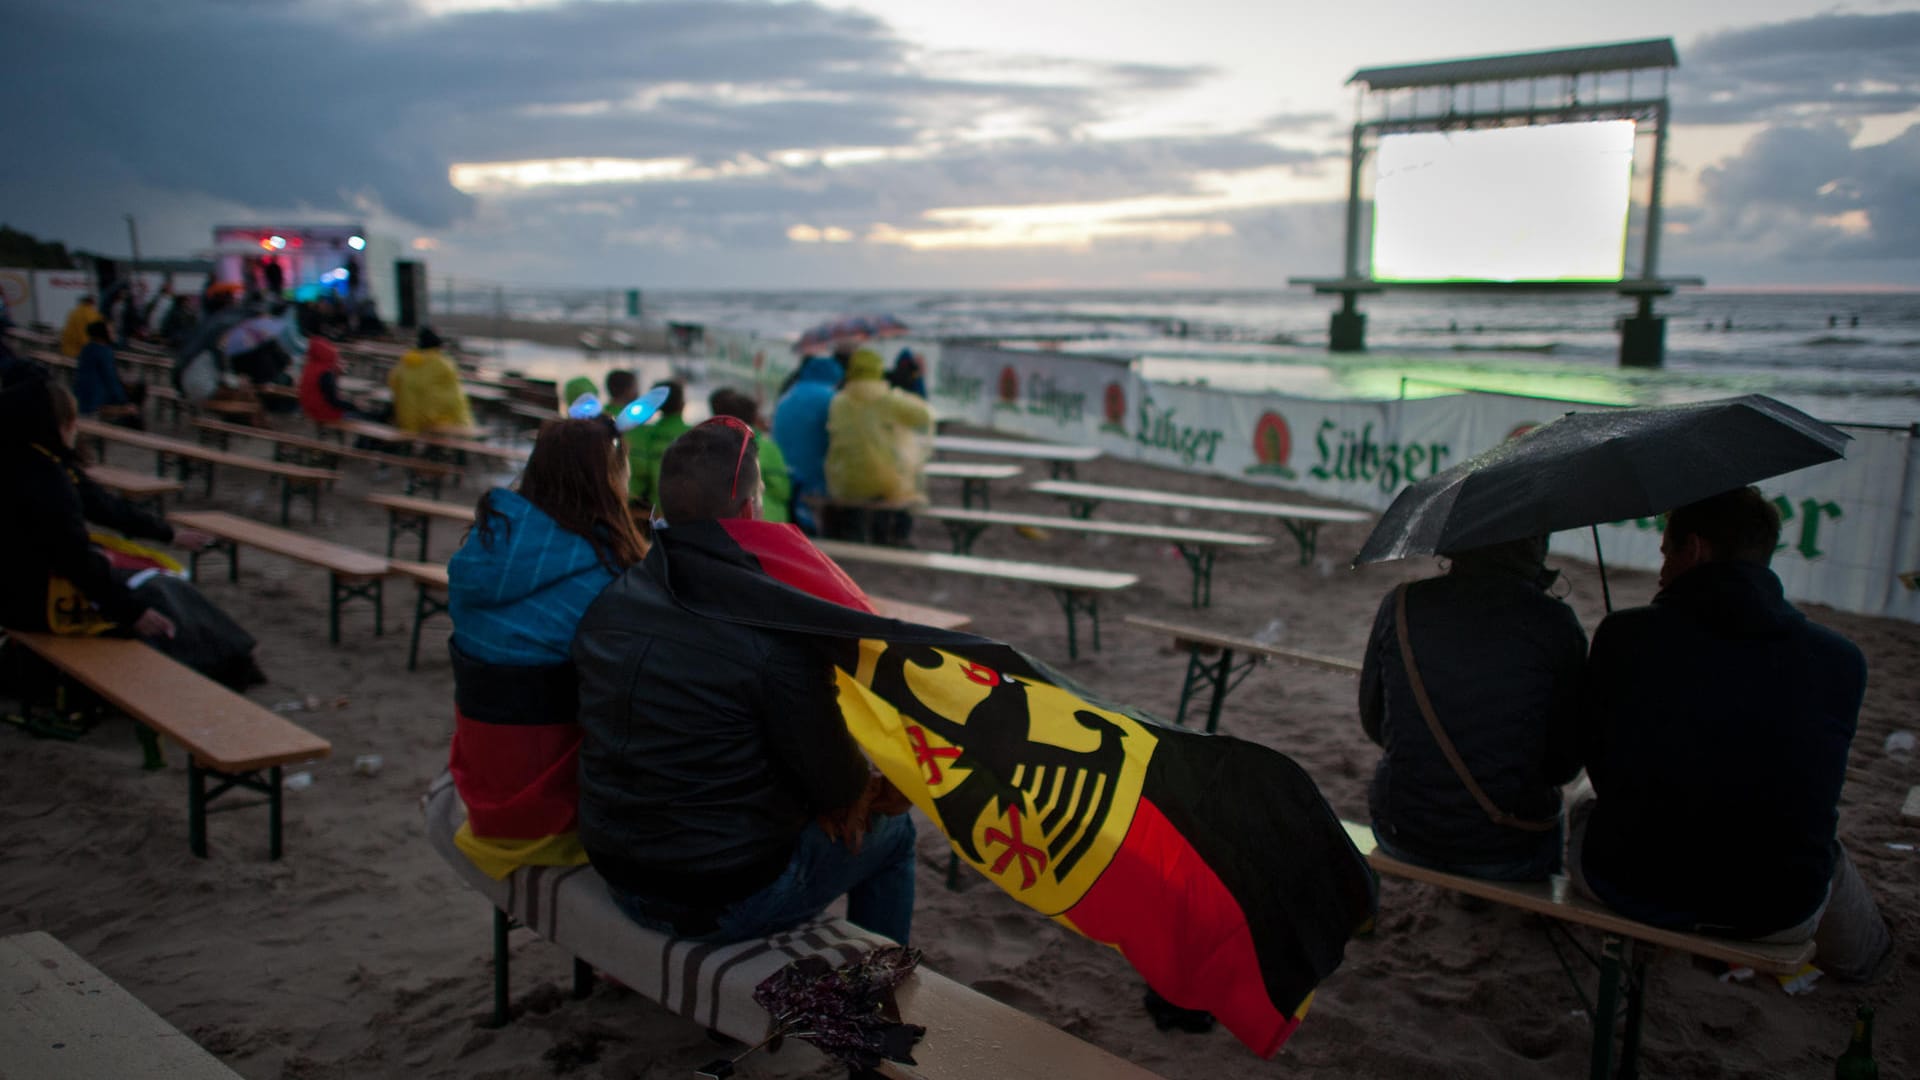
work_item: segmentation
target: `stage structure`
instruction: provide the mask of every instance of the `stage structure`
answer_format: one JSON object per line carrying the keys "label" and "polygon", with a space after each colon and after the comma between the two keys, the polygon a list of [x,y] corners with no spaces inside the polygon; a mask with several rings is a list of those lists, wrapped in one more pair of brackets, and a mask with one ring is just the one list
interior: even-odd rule
{"label": "stage structure", "polygon": [[1347,82],[1360,87],[1351,144],[1343,276],[1289,280],[1342,300],[1330,323],[1330,349],[1339,353],[1365,350],[1365,320],[1357,298],[1393,289],[1615,292],[1636,302],[1635,313],[1620,320],[1622,366],[1659,366],[1663,358],[1665,319],[1654,312],[1654,300],[1700,278],[1662,278],[1658,272],[1665,148],[1669,120],[1668,73],[1679,61],[1670,39],[1358,70]]}

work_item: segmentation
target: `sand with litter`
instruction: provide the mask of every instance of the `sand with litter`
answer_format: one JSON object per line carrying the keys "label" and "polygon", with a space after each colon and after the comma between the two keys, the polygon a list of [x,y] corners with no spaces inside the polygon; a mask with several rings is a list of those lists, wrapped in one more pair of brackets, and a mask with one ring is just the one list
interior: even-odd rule
{"label": "sand with litter", "polygon": [[[389,585],[386,635],[376,638],[366,608],[348,609],[339,647],[326,645],[326,583],[322,572],[249,551],[237,586],[213,572],[204,587],[256,634],[271,683],[250,695],[333,741],[334,757],[309,768],[312,785],[287,794],[285,859],[266,861],[264,809],[242,809],[210,818],[211,859],[197,861],[186,850],[185,758],[173,748],[166,770],[144,773],[126,720],[106,721],[78,744],[36,740],[10,726],[0,730],[0,819],[5,821],[0,934],[49,930],[246,1077],[677,1077],[719,1054],[699,1027],[626,990],[601,985],[586,1002],[568,999],[569,959],[523,930],[513,936],[515,1023],[486,1030],[490,994],[488,909],[425,844],[417,800],[445,763],[452,722],[445,619],[429,625],[417,674],[405,669],[411,590]],[[1038,917],[980,879],[947,891],[944,844],[923,824],[915,938],[933,968],[1168,1077],[1560,1077],[1585,1074],[1589,1028],[1536,921],[1506,908],[1467,913],[1427,886],[1385,881],[1378,934],[1349,945],[1345,965],[1323,985],[1306,1024],[1272,1062],[1260,1062],[1227,1034],[1159,1033],[1139,1008],[1141,985],[1118,956]],[[1908,1075],[1920,1062],[1920,889],[1920,828],[1899,813],[1920,764],[1881,752],[1888,733],[1920,726],[1920,625],[1811,610],[1865,649],[1872,673],[1841,811],[1841,834],[1902,942],[1893,974],[1869,989],[1823,982],[1809,995],[1789,998],[1769,978],[1731,984],[1684,956],[1663,953],[1652,962],[1643,1055],[1648,1073],[1676,1077],[1826,1075],[1860,1003],[1878,1006],[1881,1075]],[[1133,571],[1140,586],[1102,602],[1102,650],[1068,663],[1063,618],[1050,593],[1032,587],[858,566],[854,574],[870,591],[972,613],[977,631],[1024,647],[1110,697],[1171,716],[1186,663],[1165,641],[1123,624],[1128,612],[1191,622],[1357,660],[1379,598],[1397,581],[1433,572],[1430,561],[1347,570],[1364,526],[1325,529],[1316,563],[1298,566],[1293,540],[1250,519],[1111,506],[1101,517],[1279,534],[1271,552],[1221,557],[1210,611],[1188,607],[1189,573],[1172,548],[1124,539],[988,531],[976,554]],[[1365,784],[1377,753],[1358,728],[1351,676],[1270,664],[1255,671],[1227,703],[1222,730],[1281,749],[1302,763],[1343,816],[1365,819]],[[372,478],[354,467],[308,532],[373,552],[385,548],[385,514],[362,503]],[[1103,460],[1080,468],[1083,481],[1275,499],[1271,490]],[[271,521],[278,501],[247,476],[223,475],[211,505]],[[743,1076],[843,1076],[805,1047],[754,1057]],[[1590,631],[1603,613],[1592,566],[1563,563],[1570,601]],[[999,483],[993,508],[1060,514],[1058,502]],[[1653,590],[1651,574],[1616,572],[1616,603],[1643,603]],[[457,545],[458,529],[437,523],[431,556],[443,561]],[[916,544],[944,551],[945,533],[923,521]],[[372,753],[385,763],[375,777],[354,774],[354,758]],[[112,463],[145,469],[148,456],[118,449]],[[472,500],[481,478],[447,497]],[[936,501],[958,501],[936,481]]]}

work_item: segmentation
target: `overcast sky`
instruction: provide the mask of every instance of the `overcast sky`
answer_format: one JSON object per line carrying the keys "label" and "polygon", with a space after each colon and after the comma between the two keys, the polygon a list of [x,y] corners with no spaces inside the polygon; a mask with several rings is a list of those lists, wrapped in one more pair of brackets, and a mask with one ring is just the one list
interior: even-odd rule
{"label": "overcast sky", "polygon": [[1338,272],[1353,73],[1359,67],[1669,36],[1679,45],[1663,269],[1727,285],[1920,284],[1920,4],[1631,0],[1576,5],[1525,0],[1379,0],[1364,6],[1233,0],[965,0],[634,0],[166,0],[7,0],[0,8],[0,69],[9,92],[7,165],[0,172],[0,222],[91,250],[126,251],[125,213],[137,215],[146,253],[183,255],[208,246],[213,224],[353,219],[416,249],[435,274],[506,282],[728,288],[1282,287],[1288,275]]}

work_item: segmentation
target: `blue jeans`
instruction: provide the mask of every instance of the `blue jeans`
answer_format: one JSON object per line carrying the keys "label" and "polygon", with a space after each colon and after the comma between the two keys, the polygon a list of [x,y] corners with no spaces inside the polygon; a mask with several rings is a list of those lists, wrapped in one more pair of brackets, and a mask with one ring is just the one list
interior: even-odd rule
{"label": "blue jeans", "polygon": [[[843,893],[848,897],[848,918],[853,924],[906,945],[913,911],[915,828],[908,814],[876,816],[857,853],[852,852],[811,823],[801,831],[792,859],[779,877],[762,889],[714,913],[715,930],[695,936],[697,940],[722,944],[767,937],[812,919]],[[623,912],[640,924],[672,935],[677,932],[672,923],[649,914],[659,908],[617,889],[609,889]]]}

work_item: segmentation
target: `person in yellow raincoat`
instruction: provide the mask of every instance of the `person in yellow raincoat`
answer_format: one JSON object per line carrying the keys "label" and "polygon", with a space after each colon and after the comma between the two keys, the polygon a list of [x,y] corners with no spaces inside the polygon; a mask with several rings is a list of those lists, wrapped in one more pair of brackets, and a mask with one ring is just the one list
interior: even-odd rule
{"label": "person in yellow raincoat", "polygon": [[[846,382],[832,400],[828,415],[828,449],[824,466],[829,494],[836,501],[899,503],[922,501],[923,486],[922,470],[931,453],[932,413],[926,401],[885,382],[885,360],[875,351],[862,348],[849,359]],[[873,542],[904,545],[912,522],[906,510],[868,511],[866,528]],[[844,535],[848,530],[837,524],[828,533]]]}
{"label": "person in yellow raincoat", "polygon": [[388,383],[392,392],[395,426],[410,433],[440,428],[468,428],[474,425],[473,416],[456,368],[439,349],[443,341],[431,328],[421,327],[415,349],[407,352],[388,374]]}
{"label": "person in yellow raincoat", "polygon": [[104,322],[106,317],[95,305],[92,295],[82,295],[69,312],[62,329],[59,348],[61,353],[68,358],[76,358],[88,342],[87,327],[92,323],[98,321]]}

